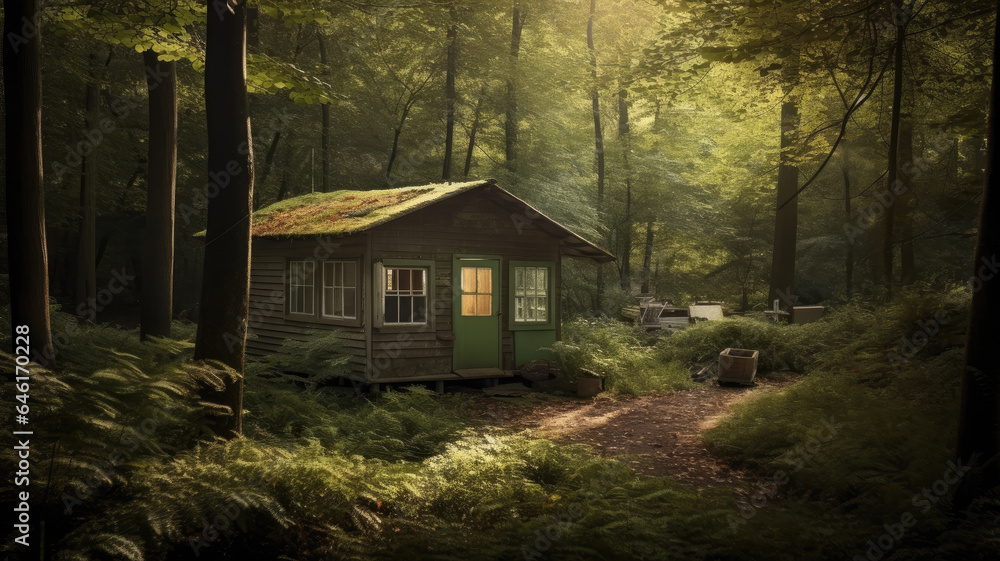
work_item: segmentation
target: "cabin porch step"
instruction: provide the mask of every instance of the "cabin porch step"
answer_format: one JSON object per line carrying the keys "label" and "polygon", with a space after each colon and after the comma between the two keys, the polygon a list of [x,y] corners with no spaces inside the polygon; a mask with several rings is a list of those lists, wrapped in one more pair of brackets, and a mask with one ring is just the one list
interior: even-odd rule
{"label": "cabin porch step", "polygon": [[511,377],[514,375],[513,371],[507,371],[497,368],[472,368],[470,369],[457,369],[453,371],[459,378],[483,378],[506,377]]}

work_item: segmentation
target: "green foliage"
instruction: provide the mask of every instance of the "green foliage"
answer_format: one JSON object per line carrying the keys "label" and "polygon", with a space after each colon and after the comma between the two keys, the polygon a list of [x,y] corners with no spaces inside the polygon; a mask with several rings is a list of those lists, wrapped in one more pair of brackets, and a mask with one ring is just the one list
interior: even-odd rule
{"label": "green foliage", "polygon": [[[199,430],[210,410],[198,402],[197,388],[220,381],[227,371],[187,360],[190,343],[160,339],[139,345],[136,334],[99,326],[78,328],[74,349],[104,358],[80,375],[73,360],[63,360],[57,373],[36,369],[32,376],[32,417],[38,436],[31,454],[52,471],[46,512],[55,560],[289,558],[301,560],[432,557],[440,559],[585,558],[712,559],[783,558],[842,559],[885,531],[881,525],[913,510],[920,521],[893,552],[895,559],[980,558],[998,544],[997,524],[1000,505],[993,494],[979,500],[961,525],[946,514],[947,500],[925,512],[913,506],[912,496],[942,477],[953,441],[960,350],[948,344],[962,326],[968,294],[957,292],[941,296],[907,292],[894,305],[868,312],[860,302],[806,326],[771,326],[749,319],[719,325],[685,342],[707,347],[729,335],[777,342],[782,332],[825,338],[811,350],[810,374],[789,387],[746,400],[705,437],[710,447],[735,462],[757,467],[765,477],[782,470],[792,482],[762,506],[741,517],[729,488],[692,489],[665,478],[641,477],[619,461],[597,457],[586,446],[567,446],[521,434],[499,434],[472,423],[469,399],[412,388],[369,399],[335,394],[261,364],[246,373],[246,437],[226,442],[206,439]],[[642,333],[618,323],[570,321],[560,353],[565,367],[606,367],[610,379],[626,389],[649,388],[658,375],[659,355],[677,351],[686,340],[677,336],[653,349]],[[938,316],[939,309],[953,316],[915,356],[894,366],[889,356],[921,321]],[[628,373],[652,368],[650,375],[632,381]],[[2,403],[14,403],[7,384]],[[739,495],[765,488],[750,486]]]}
{"label": "green foliage", "polygon": [[571,376],[577,376],[584,370],[594,371],[605,379],[605,389],[614,394],[629,394],[638,395],[661,391],[681,389],[691,385],[687,370],[678,364],[661,362],[650,346],[640,340],[640,332],[629,326],[613,320],[596,320],[590,321],[579,319],[563,323],[562,338],[551,347],[557,363],[562,371]]}
{"label": "green foliage", "polygon": [[123,354],[128,356],[139,370],[145,371],[156,368],[160,364],[176,363],[192,357],[196,325],[189,322],[173,321],[171,338],[152,337],[150,341],[140,342],[138,329],[126,330],[115,326],[102,324],[82,324],[78,318],[54,308],[51,314],[53,342],[57,350],[56,359],[60,370],[74,371],[83,374],[90,374],[110,364],[109,355]]}
{"label": "green foliage", "polygon": [[[75,512],[101,512],[107,501],[119,500],[122,487],[150,464],[157,464],[200,441],[213,438],[208,429],[212,416],[229,412],[201,400],[200,393],[206,389],[219,389],[236,375],[224,365],[179,359],[191,343],[162,338],[139,345],[137,333],[102,327],[78,327],[60,355],[57,371],[46,370],[34,364],[29,365],[30,427],[34,432],[31,442],[33,484],[45,487],[46,507],[67,517]],[[2,385],[2,415],[14,418],[15,394],[22,392],[13,383]],[[12,381],[14,358],[6,354],[0,356],[4,376]],[[14,455],[4,456],[3,468],[13,474]],[[15,490],[9,480],[1,490],[7,498]],[[69,523],[65,517],[52,524],[53,532]],[[84,369],[76,352],[87,353]],[[102,547],[117,547],[112,539]]]}
{"label": "green foliage", "polygon": [[286,379],[249,376],[245,396],[247,437],[276,442],[314,440],[327,447],[347,455],[358,455],[390,461],[406,460],[414,461],[442,452],[444,446],[470,425],[467,400],[460,396],[441,396],[417,386],[381,395],[371,401],[360,396],[334,394],[315,389],[300,389]]}
{"label": "green foliage", "polygon": [[[831,323],[856,326],[848,341],[818,353],[809,375],[786,389],[758,395],[734,406],[733,414],[705,434],[706,443],[715,451],[735,461],[760,468],[765,473],[787,473],[794,488],[828,505],[831,512],[854,518],[853,529],[840,534],[844,543],[857,548],[867,539],[882,534],[882,522],[897,520],[902,512],[915,511],[922,525],[913,531],[929,536],[949,525],[947,499],[924,511],[913,496],[942,478],[953,455],[963,350],[953,343],[964,322],[967,294],[932,295],[911,293],[900,296],[897,302],[867,314],[853,308],[831,318]],[[902,342],[941,310],[948,310],[950,318],[910,360],[895,362],[892,353],[901,353]],[[742,529],[747,537],[773,521],[768,517],[752,521]],[[814,516],[809,505],[788,504],[791,514]],[[989,514],[996,520],[996,508]]]}
{"label": "green foliage", "polygon": [[110,504],[101,517],[92,518],[65,537],[59,560],[92,559],[111,544],[126,554],[118,558],[139,559],[171,559],[201,557],[219,558],[232,553],[259,558],[277,558],[283,554],[317,557],[350,553],[361,537],[377,530],[377,519],[367,508],[374,481],[384,481],[377,464],[370,466],[330,453],[317,444],[283,448],[241,439],[209,444],[174,456],[170,461],[150,464],[126,484],[122,491],[129,500]]}
{"label": "green foliage", "polygon": [[906,333],[906,323],[915,322],[920,311],[918,300],[934,297],[908,292],[900,296],[899,304],[886,311],[874,311],[870,303],[859,301],[838,308],[828,309],[825,317],[819,321],[807,324],[774,323],[761,314],[698,323],[661,340],[657,345],[657,354],[664,362],[677,361],[689,367],[701,366],[718,361],[719,354],[726,348],[738,348],[759,350],[758,374],[785,372],[803,373],[815,366],[819,359],[829,353],[852,354],[858,350],[858,346],[871,344],[873,339],[856,337],[858,333],[880,326],[886,335]]}
{"label": "green foliage", "polygon": [[264,374],[269,370],[303,373],[309,375],[308,381],[312,384],[323,383],[349,374],[351,370],[347,355],[344,351],[342,340],[338,338],[336,331],[320,331],[314,330],[307,333],[306,340],[285,339],[278,351],[266,355],[247,365],[248,371]]}
{"label": "green foliage", "polygon": [[397,508],[393,524],[419,524],[420,531],[404,531],[392,536],[385,551],[396,558],[418,551],[434,552],[441,559],[506,559],[517,558],[590,559],[646,556],[663,559],[670,555],[696,559],[725,548],[705,545],[731,503],[724,492],[699,492],[679,486],[668,479],[641,478],[619,462],[597,458],[584,447],[557,445],[551,442],[514,436],[473,435],[449,447],[448,451],[425,462],[410,491],[398,499],[406,502]]}

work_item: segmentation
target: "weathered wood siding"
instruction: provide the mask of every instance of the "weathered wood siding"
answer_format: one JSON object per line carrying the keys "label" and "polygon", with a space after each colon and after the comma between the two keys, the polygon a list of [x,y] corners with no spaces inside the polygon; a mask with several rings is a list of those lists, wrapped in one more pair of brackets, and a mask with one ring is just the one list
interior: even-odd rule
{"label": "weathered wood siding", "polygon": [[[367,280],[370,270],[365,264],[365,233],[344,238],[336,238],[325,236],[305,239],[287,240],[254,239],[252,245],[249,336],[247,343],[247,354],[257,356],[276,351],[285,339],[305,340],[307,331],[337,329],[345,347],[351,356],[352,369],[358,377],[365,375],[367,363],[367,351],[363,326],[345,326],[323,320],[287,316],[285,305],[285,288],[287,272],[287,260],[361,259],[359,286]],[[368,305],[367,295],[362,294],[359,316],[363,318],[365,310]]]}
{"label": "weathered wood siding", "polygon": [[[429,308],[433,308],[435,317],[433,331],[428,327],[407,328],[391,327],[373,329],[373,380],[389,378],[427,377],[452,373],[453,305],[452,276],[454,255],[495,255],[501,257],[501,359],[503,369],[514,368],[513,336],[508,326],[510,307],[508,281],[510,261],[544,261],[557,263],[559,259],[559,242],[533,225],[528,217],[513,214],[474,193],[461,194],[371,230],[372,254],[375,259],[411,259],[432,260],[435,265],[434,293]],[[556,266],[554,306],[559,302],[559,272]]]}

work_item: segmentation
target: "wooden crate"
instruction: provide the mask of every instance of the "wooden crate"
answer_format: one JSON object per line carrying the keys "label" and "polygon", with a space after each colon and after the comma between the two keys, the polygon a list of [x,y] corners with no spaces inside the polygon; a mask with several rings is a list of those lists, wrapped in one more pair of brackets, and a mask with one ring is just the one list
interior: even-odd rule
{"label": "wooden crate", "polygon": [[580,397],[593,397],[602,391],[602,378],[586,377],[577,377],[577,395]]}
{"label": "wooden crate", "polygon": [[803,324],[813,322],[823,318],[825,313],[825,307],[821,306],[796,306],[792,308],[791,317],[791,322],[795,324]]}
{"label": "wooden crate", "polygon": [[752,385],[757,369],[759,351],[747,349],[726,348],[719,356],[719,372],[718,381],[738,383],[746,385]]}

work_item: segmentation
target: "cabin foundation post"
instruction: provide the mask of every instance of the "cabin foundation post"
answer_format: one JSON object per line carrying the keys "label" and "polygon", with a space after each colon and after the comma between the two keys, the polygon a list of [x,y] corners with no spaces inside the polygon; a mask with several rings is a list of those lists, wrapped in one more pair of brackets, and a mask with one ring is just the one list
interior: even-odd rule
{"label": "cabin foundation post", "polygon": [[436,393],[441,394],[445,393],[444,392],[444,381],[442,380],[438,380],[435,385],[435,389]]}

